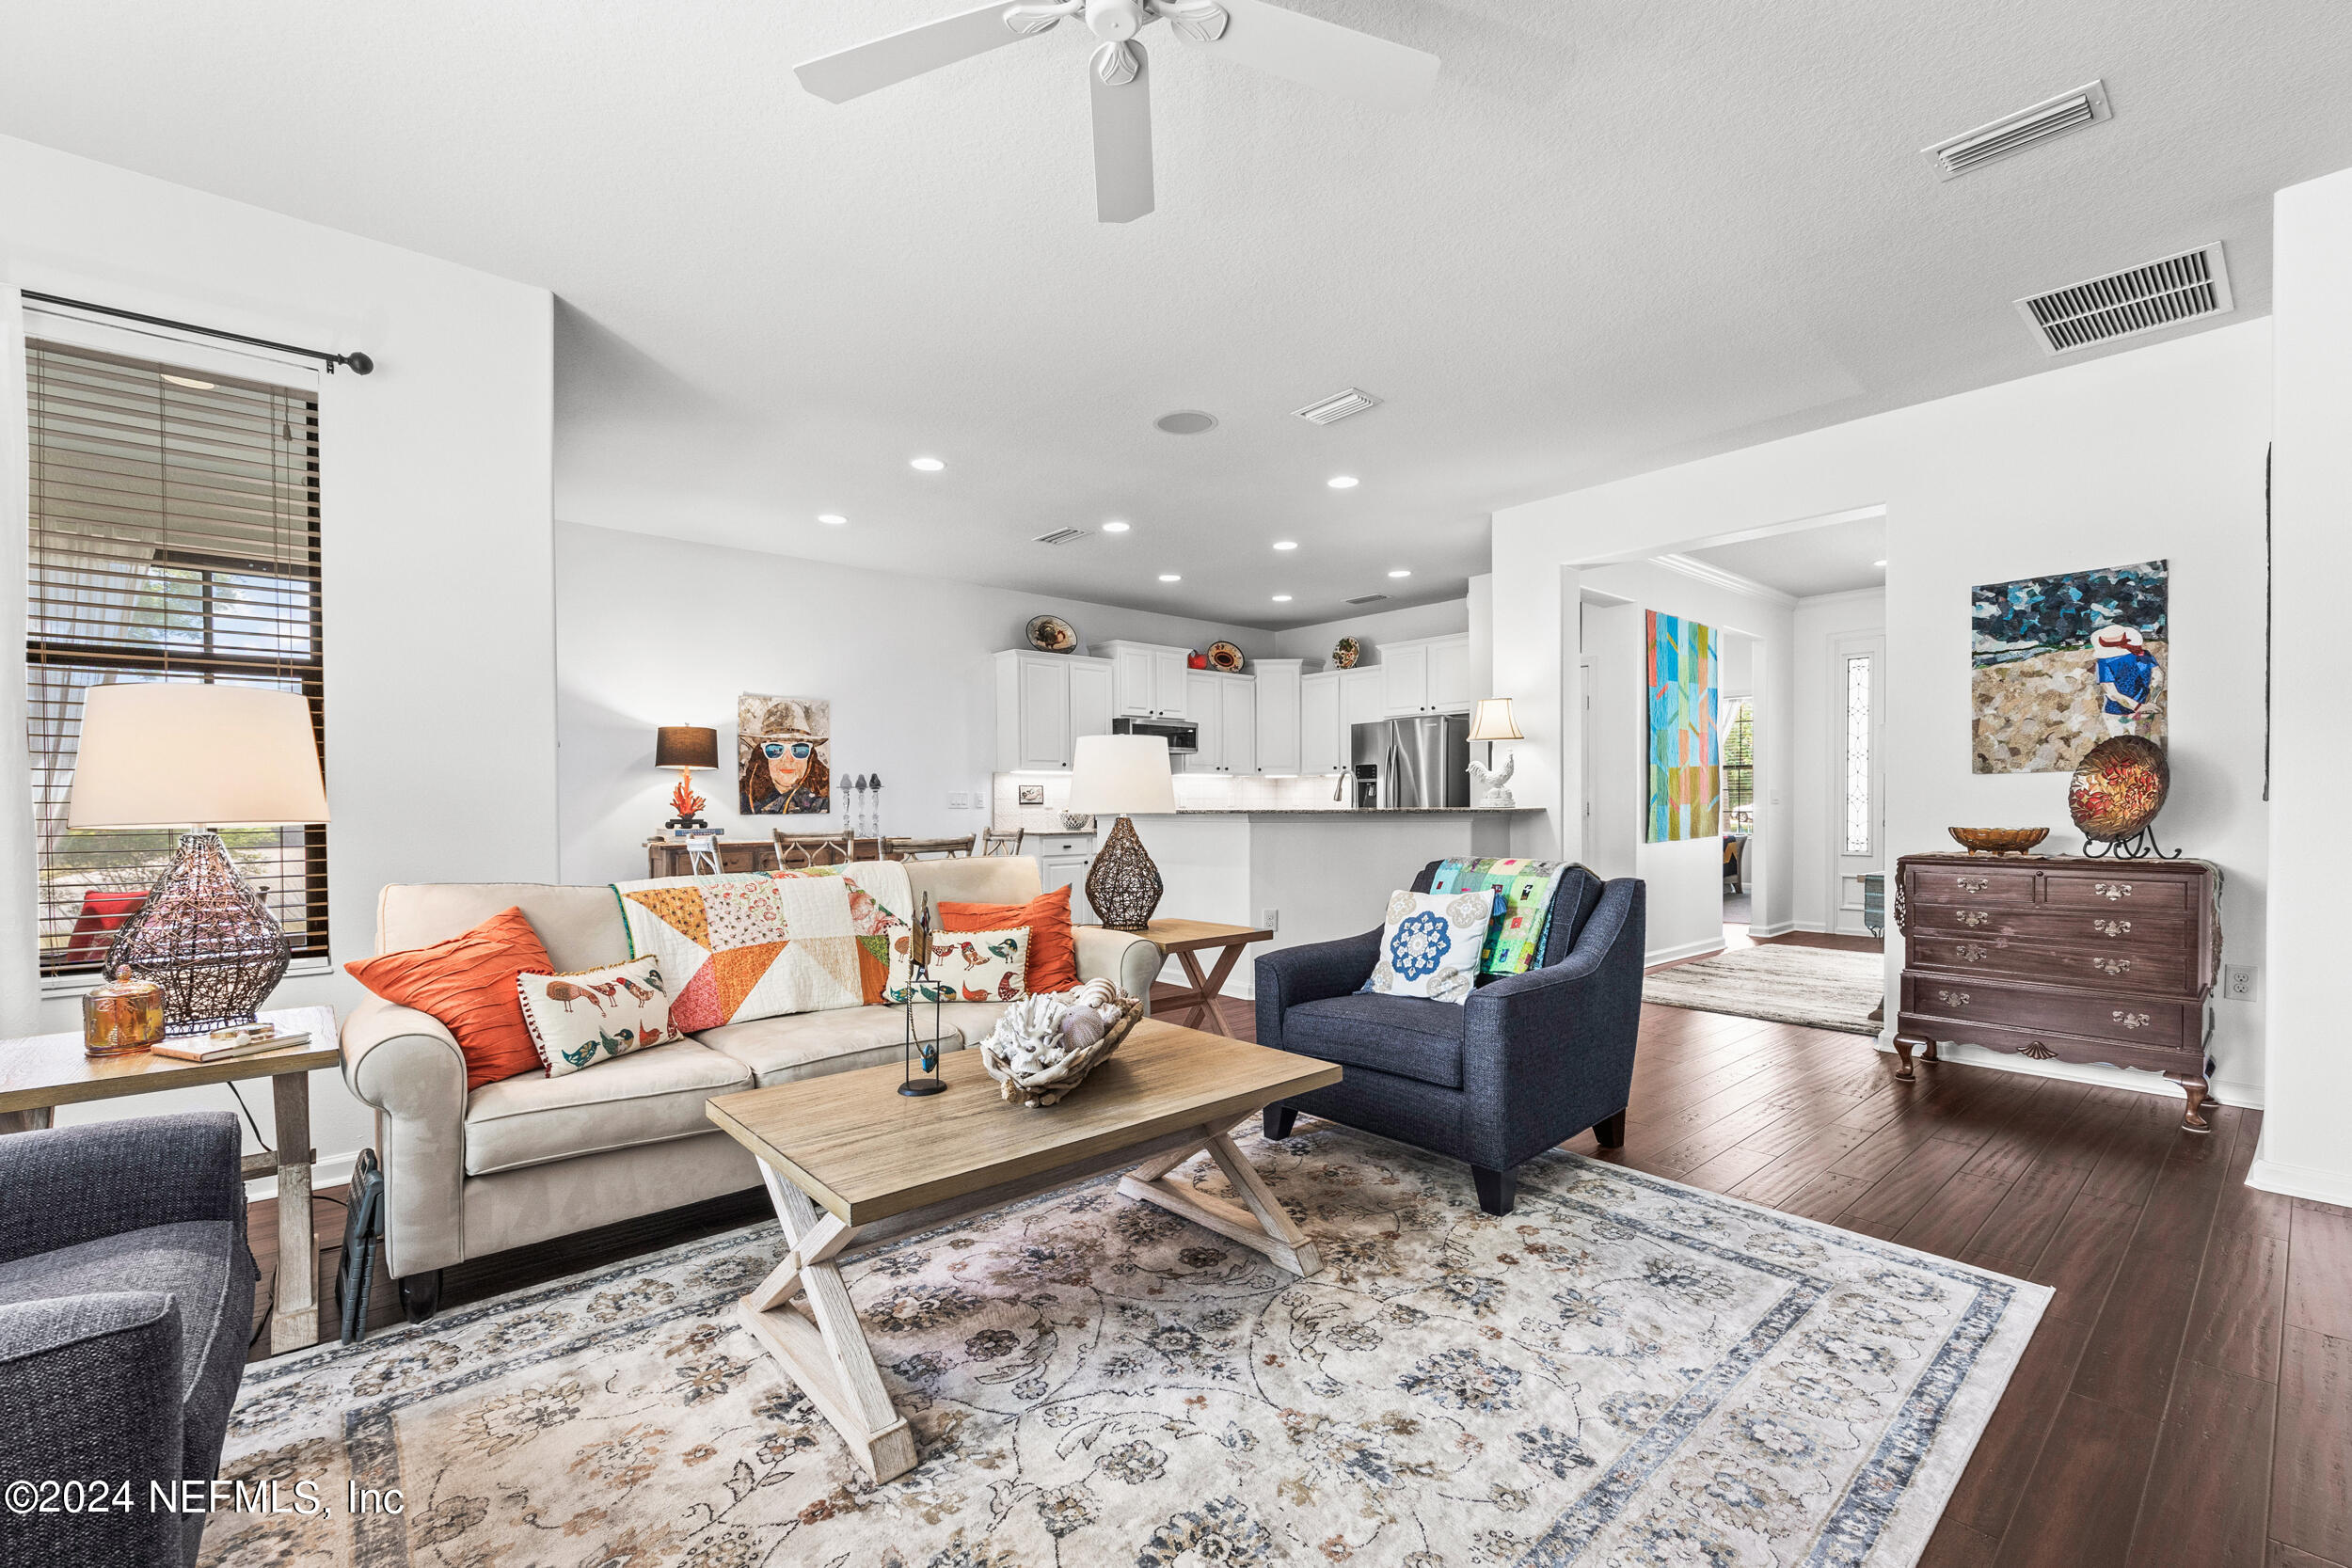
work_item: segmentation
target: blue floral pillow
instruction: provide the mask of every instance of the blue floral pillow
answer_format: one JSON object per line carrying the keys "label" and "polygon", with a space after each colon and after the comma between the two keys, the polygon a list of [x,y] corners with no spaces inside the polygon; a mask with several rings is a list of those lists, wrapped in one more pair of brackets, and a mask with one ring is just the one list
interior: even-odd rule
{"label": "blue floral pillow", "polygon": [[1483,888],[1442,894],[1393,893],[1390,898],[1377,962],[1362,991],[1391,995],[1420,997],[1459,1004],[1466,1002],[1473,988],[1487,930],[1502,899],[1499,889]]}

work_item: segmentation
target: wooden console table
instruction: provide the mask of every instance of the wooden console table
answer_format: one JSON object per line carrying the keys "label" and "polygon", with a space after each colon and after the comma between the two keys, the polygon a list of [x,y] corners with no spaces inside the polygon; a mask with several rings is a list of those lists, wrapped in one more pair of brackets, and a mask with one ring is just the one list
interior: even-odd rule
{"label": "wooden console table", "polygon": [[2182,1084],[2187,1096],[2184,1131],[2207,1132],[2205,1050],[2221,940],[2217,918],[2220,870],[2202,861],[1936,854],[1902,857],[1897,867],[1894,917],[1906,941],[1897,1032],[1898,1079],[1911,1080],[1915,1048],[1932,1060],[1936,1041],[1970,1043],[2031,1057],[2154,1069]]}
{"label": "wooden console table", "polygon": [[270,1344],[273,1354],[306,1348],[319,1340],[312,1219],[309,1072],[341,1066],[337,1023],[331,1007],[264,1010],[259,1018],[287,1033],[307,1031],[310,1037],[303,1044],[223,1061],[196,1063],[143,1052],[99,1059],[87,1058],[78,1031],[0,1041],[0,1132],[47,1129],[56,1107],[191,1086],[266,1078],[271,1081],[278,1150],[244,1157],[242,1174],[247,1179],[278,1177],[278,1269],[270,1322]]}

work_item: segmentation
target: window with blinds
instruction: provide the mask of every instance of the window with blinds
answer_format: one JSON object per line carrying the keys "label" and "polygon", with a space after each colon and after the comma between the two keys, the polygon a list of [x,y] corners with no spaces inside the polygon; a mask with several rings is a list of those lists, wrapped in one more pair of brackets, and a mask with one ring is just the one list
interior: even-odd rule
{"label": "window with blinds", "polygon": [[[323,742],[317,403],[312,393],[36,338],[27,343],[30,516],[27,625],[27,718],[39,870],[40,965],[44,975],[97,971],[117,927],[135,911],[177,843],[172,831],[69,831],[66,822],[85,689],[108,682],[188,681],[249,685],[303,692]],[[295,956],[327,952],[326,830],[321,826],[223,830],[230,855],[284,926]]]}

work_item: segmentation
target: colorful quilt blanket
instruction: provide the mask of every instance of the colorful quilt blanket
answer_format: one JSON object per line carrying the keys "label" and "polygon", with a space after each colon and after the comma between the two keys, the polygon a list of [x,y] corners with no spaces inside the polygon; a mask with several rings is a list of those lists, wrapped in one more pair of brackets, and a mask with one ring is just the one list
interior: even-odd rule
{"label": "colorful quilt blanket", "polygon": [[1555,892],[1567,863],[1526,859],[1483,858],[1442,860],[1430,887],[1433,894],[1492,888],[1502,893],[1503,905],[1489,927],[1478,972],[1490,975],[1517,974],[1536,966]]}
{"label": "colorful quilt blanket", "polygon": [[[901,862],[877,861],[775,871],[768,875],[780,879],[831,878],[848,888],[851,927],[856,934],[863,1001],[866,1005],[897,1005],[907,1000],[914,964],[912,942],[915,909],[911,881]],[[933,998],[927,990],[925,999],[953,1001],[959,999],[951,990]]]}
{"label": "colorful quilt blanket", "polygon": [[848,890],[841,881],[783,880],[756,873],[653,879],[612,884],[628,929],[631,958],[656,956],[672,985],[670,1022],[685,1033],[772,1016],[862,1006],[861,953]]}

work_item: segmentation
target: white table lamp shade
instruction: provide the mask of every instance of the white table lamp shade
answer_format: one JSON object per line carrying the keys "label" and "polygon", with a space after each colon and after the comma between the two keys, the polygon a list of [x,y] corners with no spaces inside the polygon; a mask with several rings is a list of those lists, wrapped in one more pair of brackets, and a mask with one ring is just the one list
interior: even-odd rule
{"label": "white table lamp shade", "polygon": [[1512,718],[1509,698],[1481,699],[1477,704],[1470,730],[1466,738],[1470,741],[1489,741],[1525,738]]}
{"label": "white table lamp shade", "polygon": [[250,688],[172,682],[100,685],[86,689],[68,819],[69,828],[207,828],[325,823],[329,820],[308,699],[297,693]]}
{"label": "white table lamp shade", "polygon": [[1114,735],[1080,736],[1074,742],[1071,791],[1063,809],[1071,813],[1098,815],[1172,814],[1176,809],[1167,741],[1164,736]]}

